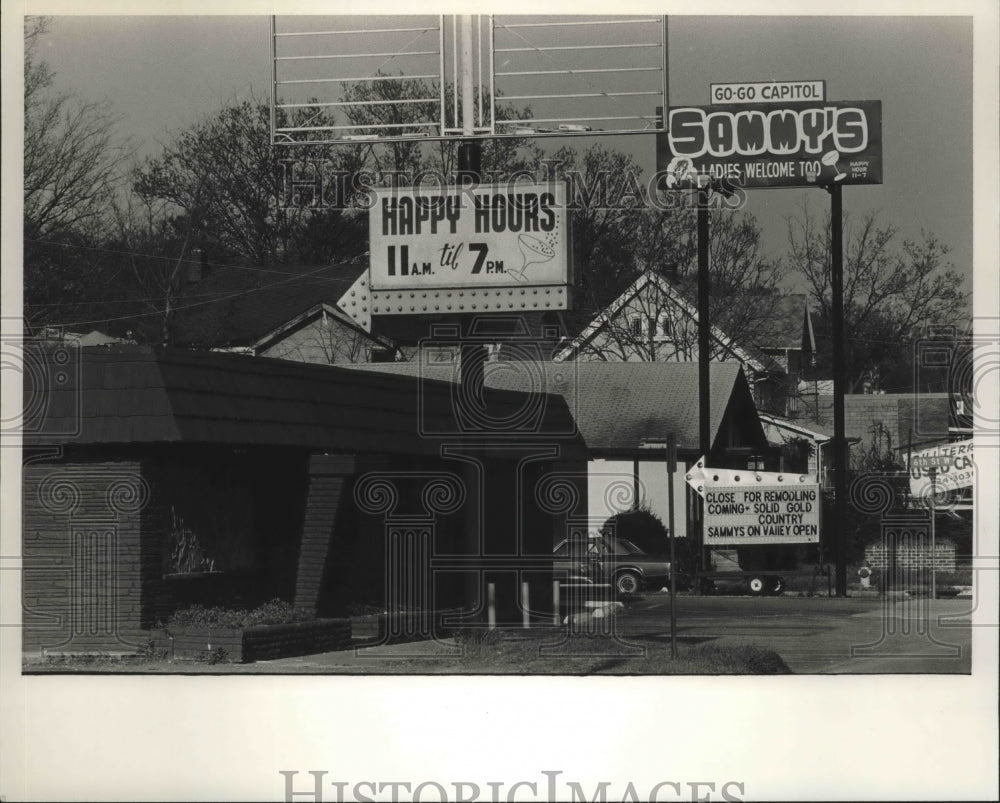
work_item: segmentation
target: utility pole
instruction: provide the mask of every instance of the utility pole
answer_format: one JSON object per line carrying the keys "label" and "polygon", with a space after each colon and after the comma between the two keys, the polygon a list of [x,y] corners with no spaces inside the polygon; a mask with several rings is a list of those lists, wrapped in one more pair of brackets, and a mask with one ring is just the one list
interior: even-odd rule
{"label": "utility pole", "polygon": [[676,632],[677,627],[676,618],[676,582],[677,578],[675,544],[675,514],[674,477],[677,467],[676,442],[676,433],[669,432],[666,439],[666,456],[668,503],[668,523],[670,538],[669,543],[670,577],[669,582],[670,602],[671,659],[676,659],[677,655]]}
{"label": "utility pole", "polygon": [[[457,68],[460,73],[460,98],[463,135],[470,138],[461,141],[458,146],[457,163],[457,180],[462,187],[478,185],[481,181],[481,159],[482,153],[481,140],[473,138],[475,122],[474,115],[475,106],[473,48],[473,20],[471,15],[460,15],[460,60]],[[486,346],[482,344],[468,344],[463,342],[460,349],[460,382],[463,387],[462,396],[482,408],[484,404],[484,364],[486,360]],[[466,330],[460,333],[463,339],[470,333]],[[464,204],[467,197],[463,194],[461,198]]]}
{"label": "utility pole", "polygon": [[835,183],[826,187],[831,195],[831,265],[834,413],[834,435],[833,440],[835,481],[834,486],[835,500],[833,521],[835,568],[835,595],[841,597],[847,596],[846,551],[844,527],[845,517],[847,459],[845,432],[845,378],[846,374],[844,342],[842,185]]}
{"label": "utility pole", "polygon": [[[709,190],[704,188],[696,190],[697,206],[698,276],[698,350],[699,372],[698,376],[699,432],[699,451],[707,465],[711,446],[710,397],[710,322],[709,318],[710,268],[710,245]],[[705,546],[704,519],[704,500],[699,501],[699,561],[702,571],[711,571],[710,550]]]}

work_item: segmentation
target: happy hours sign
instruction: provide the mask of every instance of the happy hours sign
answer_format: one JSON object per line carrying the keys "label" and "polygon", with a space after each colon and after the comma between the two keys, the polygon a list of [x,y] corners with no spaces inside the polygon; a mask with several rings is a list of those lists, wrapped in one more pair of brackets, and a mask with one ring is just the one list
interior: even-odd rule
{"label": "happy hours sign", "polygon": [[559,182],[535,184],[514,182],[467,188],[452,187],[377,189],[369,216],[371,290],[376,291],[519,288],[566,285],[569,281],[569,244],[566,183]]}
{"label": "happy hours sign", "polygon": [[818,543],[821,502],[818,483],[811,483],[794,486],[714,486],[705,490],[705,546],[765,544]]}

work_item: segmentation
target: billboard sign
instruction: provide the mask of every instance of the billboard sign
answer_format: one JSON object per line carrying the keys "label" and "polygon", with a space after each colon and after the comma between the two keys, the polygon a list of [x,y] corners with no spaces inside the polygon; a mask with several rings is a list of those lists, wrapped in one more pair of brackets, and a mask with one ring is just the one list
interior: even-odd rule
{"label": "billboard sign", "polygon": [[409,188],[376,190],[369,214],[371,288],[377,291],[450,288],[455,289],[521,288],[569,283],[569,248],[565,183],[527,184],[518,183],[482,185],[470,190],[447,186],[435,189]]}
{"label": "billboard sign", "polygon": [[374,189],[369,213],[370,269],[337,304],[363,326],[370,330],[372,315],[443,315],[468,313],[567,310],[572,279],[570,252],[571,236],[566,182],[512,182],[471,187],[445,186]]}
{"label": "billboard sign", "polygon": [[761,102],[766,103],[784,103],[788,101],[815,100],[821,101],[825,100],[825,80],[804,81],[733,83],[711,84],[710,96],[712,104],[724,104]]}
{"label": "billboard sign", "polygon": [[935,492],[942,493],[973,486],[976,478],[976,467],[973,456],[973,440],[944,444],[914,453],[909,457],[909,481],[911,494],[916,497],[926,497],[930,495],[932,486],[931,476],[933,468]]}
{"label": "billboard sign", "polygon": [[752,103],[670,108],[668,116],[668,132],[657,135],[657,170],[665,173],[667,189],[696,188],[705,176],[733,187],[758,188],[814,186],[818,183],[882,184],[882,146],[881,101],[789,101],[778,103]]}
{"label": "billboard sign", "polygon": [[783,485],[744,484],[733,486],[712,486],[705,490],[704,542],[707,547],[815,543],[819,541],[821,499],[818,483],[801,483],[793,486]]}

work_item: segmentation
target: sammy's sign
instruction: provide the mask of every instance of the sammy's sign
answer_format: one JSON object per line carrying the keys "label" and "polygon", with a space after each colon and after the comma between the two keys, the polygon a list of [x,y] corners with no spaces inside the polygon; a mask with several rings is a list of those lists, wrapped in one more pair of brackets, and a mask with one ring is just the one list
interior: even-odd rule
{"label": "sammy's sign", "polygon": [[819,183],[882,184],[882,140],[881,101],[791,101],[782,103],[753,103],[670,108],[668,118],[668,131],[657,138],[657,170],[666,173],[667,186],[678,189],[698,186],[698,176],[706,176],[733,186],[749,188],[809,186]]}

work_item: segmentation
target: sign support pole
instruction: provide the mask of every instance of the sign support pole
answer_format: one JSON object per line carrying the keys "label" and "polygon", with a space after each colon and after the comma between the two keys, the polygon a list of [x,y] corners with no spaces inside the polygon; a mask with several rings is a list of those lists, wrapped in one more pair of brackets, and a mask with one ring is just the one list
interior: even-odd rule
{"label": "sign support pole", "polygon": [[[698,349],[699,371],[699,450],[707,463],[711,445],[710,402],[710,348],[709,344],[710,334],[709,305],[710,227],[708,203],[709,193],[707,189],[700,189],[696,191],[697,205],[698,281]],[[702,571],[711,571],[710,551],[705,545],[705,507],[703,499],[700,503],[699,555]]]}
{"label": "sign support pole", "polygon": [[[461,77],[461,111],[463,134],[471,137],[474,133],[474,112],[475,104],[473,82],[472,19],[471,15],[459,15],[461,41],[459,70]],[[486,347],[481,344],[474,345],[463,342],[460,348],[460,382],[465,387],[464,396],[480,406],[484,403],[484,364],[486,360]],[[477,139],[469,139],[459,142],[457,158],[457,180],[463,186],[477,186],[481,181],[481,142]],[[463,340],[470,333],[461,332]]]}
{"label": "sign support pole", "polygon": [[845,538],[845,518],[847,455],[845,445],[845,360],[844,337],[842,185],[835,183],[826,187],[831,195],[831,271],[834,403],[834,435],[833,439],[835,483],[834,487],[835,499],[833,525],[835,544],[835,594],[839,597],[847,597],[846,549]]}
{"label": "sign support pole", "polygon": [[931,485],[931,492],[929,508],[930,515],[929,532],[930,536],[931,566],[930,574],[931,578],[931,605],[936,598],[936,514],[936,481],[937,467],[931,466],[929,470]]}

